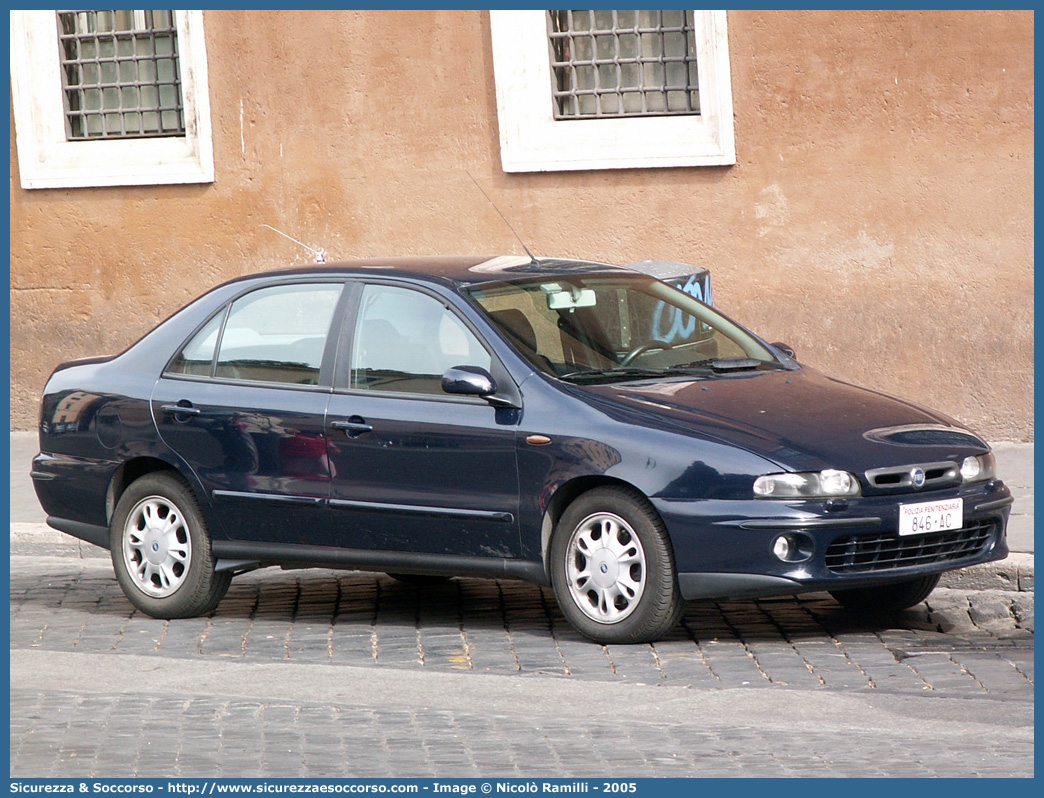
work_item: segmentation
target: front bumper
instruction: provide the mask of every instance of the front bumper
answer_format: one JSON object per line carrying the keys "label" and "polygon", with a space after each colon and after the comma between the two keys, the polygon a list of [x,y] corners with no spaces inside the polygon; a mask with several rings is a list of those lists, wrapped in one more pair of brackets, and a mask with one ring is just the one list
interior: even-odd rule
{"label": "front bumper", "polygon": [[[1002,559],[1007,556],[1006,527],[1012,501],[1010,491],[999,479],[951,489],[838,500],[653,500],[671,535],[680,590],[685,599],[714,598],[744,598],[877,585]],[[965,499],[962,530],[898,537],[899,505],[957,498]],[[773,544],[781,534],[794,536],[803,543],[801,559],[785,561],[773,554]]]}

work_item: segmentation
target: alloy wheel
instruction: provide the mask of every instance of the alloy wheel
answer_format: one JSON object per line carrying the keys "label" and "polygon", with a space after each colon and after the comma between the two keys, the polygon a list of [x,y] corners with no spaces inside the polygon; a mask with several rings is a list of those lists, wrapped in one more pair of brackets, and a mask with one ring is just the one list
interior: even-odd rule
{"label": "alloy wheel", "polygon": [[164,497],[152,495],[141,500],[131,509],[124,527],[123,542],[123,556],[128,571],[136,586],[147,595],[158,598],[170,596],[182,586],[188,574],[192,552],[191,539],[186,519],[178,507]]}
{"label": "alloy wheel", "polygon": [[612,624],[622,621],[634,612],[644,592],[646,581],[646,562],[644,550],[637,536],[627,523],[617,515],[603,512],[586,517],[574,530],[568,543],[566,569],[569,590],[574,603],[586,616],[600,623]]}

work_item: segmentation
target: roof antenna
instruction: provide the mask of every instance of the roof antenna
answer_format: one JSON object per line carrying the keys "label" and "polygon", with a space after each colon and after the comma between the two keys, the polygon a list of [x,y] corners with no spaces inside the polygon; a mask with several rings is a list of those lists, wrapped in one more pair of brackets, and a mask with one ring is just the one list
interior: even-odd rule
{"label": "roof antenna", "polygon": [[510,223],[497,207],[494,202],[468,170],[464,169],[466,173],[472,181],[489,202],[517,239],[526,253],[534,264],[538,264],[538,261],[528,248]]}
{"label": "roof antenna", "polygon": [[267,228],[308,250],[315,256],[317,264],[322,264],[326,262],[326,250],[322,248],[315,249],[282,232],[268,224],[262,224],[258,226]]}

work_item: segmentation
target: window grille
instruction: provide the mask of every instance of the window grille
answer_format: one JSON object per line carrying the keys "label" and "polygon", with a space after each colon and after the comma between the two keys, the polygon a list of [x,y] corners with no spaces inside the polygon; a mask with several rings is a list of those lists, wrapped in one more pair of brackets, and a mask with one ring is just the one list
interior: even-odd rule
{"label": "window grille", "polygon": [[185,135],[184,110],[180,75],[177,33],[173,11],[125,10],[57,11],[58,33],[67,139],[74,140],[101,138],[135,138]]}
{"label": "window grille", "polygon": [[553,82],[553,103],[555,119],[680,115],[700,114],[693,11],[673,10],[610,11],[605,10],[561,10],[546,12]]}

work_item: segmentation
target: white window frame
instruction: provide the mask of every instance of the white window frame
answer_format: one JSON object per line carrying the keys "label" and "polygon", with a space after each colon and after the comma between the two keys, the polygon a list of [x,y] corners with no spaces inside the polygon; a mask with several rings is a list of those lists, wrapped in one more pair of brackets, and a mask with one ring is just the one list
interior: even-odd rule
{"label": "white window frame", "polygon": [[726,165],[736,163],[726,11],[694,11],[700,115],[554,120],[552,81],[545,10],[509,11],[490,11],[490,20],[503,171],[514,172]]}
{"label": "white window frame", "polygon": [[28,189],[192,183],[208,183],[214,181],[214,168],[207,67],[202,11],[175,11],[186,134],[182,136],[128,139],[67,140],[56,17],[52,11],[11,11],[10,22],[11,86],[21,187]]}

